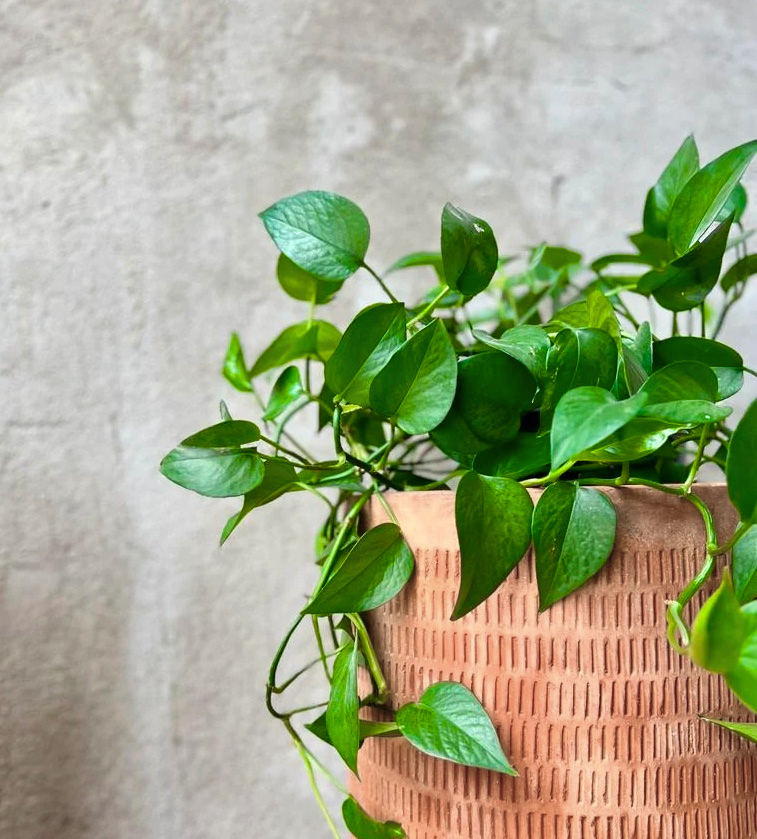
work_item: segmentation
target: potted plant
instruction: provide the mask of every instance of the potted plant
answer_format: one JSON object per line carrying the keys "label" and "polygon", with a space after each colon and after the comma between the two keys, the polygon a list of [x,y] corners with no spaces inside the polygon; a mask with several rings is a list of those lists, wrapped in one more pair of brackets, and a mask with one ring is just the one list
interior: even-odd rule
{"label": "potted plant", "polygon": [[[449,203],[441,215],[441,250],[409,254],[380,275],[368,264],[369,222],[355,203],[329,192],[306,192],[284,199],[260,214],[280,253],[276,274],[283,291],[308,305],[303,320],[286,328],[248,367],[238,336],[233,334],[223,368],[225,379],[257,400],[261,420],[233,419],[222,401],[221,422],[189,436],[162,460],[161,471],[173,482],[206,496],[243,498],[221,533],[223,543],[251,511],[295,490],[316,497],[327,511],[314,551],[321,575],[310,599],[294,619],[271,664],[265,704],[291,735],[333,834],[340,833],[317,788],[319,776],[342,786],[312,752],[307,736],[329,742],[355,776],[342,809],[347,829],[357,838],[410,837],[745,837],[757,835],[757,722],[757,541],[757,401],[733,427],[725,401],[753,374],[737,352],[717,340],[725,318],[757,267],[741,220],[747,196],[739,181],[757,149],[757,140],[734,148],[702,168],[691,136],[682,144],[645,199],[642,230],[629,237],[634,251],[603,256],[587,266],[577,251],[541,244],[517,258],[501,256],[488,223]],[[282,677],[282,660],[296,631],[312,630],[325,688],[305,709],[286,710],[281,700],[303,671]],[[356,272],[372,276],[387,300],[360,310],[343,332],[316,314]],[[314,458],[290,431],[291,419],[310,410],[319,430],[334,442],[331,458]],[[429,272],[429,293],[412,305],[397,298],[395,274],[408,269]],[[723,470],[726,484],[700,484],[701,469]]]}

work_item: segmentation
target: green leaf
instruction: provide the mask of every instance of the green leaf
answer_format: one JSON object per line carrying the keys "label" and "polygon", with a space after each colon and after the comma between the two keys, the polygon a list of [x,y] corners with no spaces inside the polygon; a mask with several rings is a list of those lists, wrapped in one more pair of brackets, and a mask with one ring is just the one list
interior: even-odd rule
{"label": "green leaf", "polygon": [[275,459],[267,459],[264,465],[264,474],[261,482],[253,489],[245,494],[241,510],[230,517],[224,526],[219,544],[223,545],[242,520],[254,509],[269,503],[287,492],[298,489],[297,483],[298,477],[292,464],[286,461]]}
{"label": "green leaf", "polygon": [[583,452],[591,449],[636,416],[644,405],[647,399],[646,395],[640,393],[626,400],[618,401],[609,391],[596,387],[580,387],[565,394],[557,405],[552,425],[551,444],[552,468],[557,469],[569,461],[575,459]]}
{"label": "green leaf", "polygon": [[297,194],[279,201],[260,214],[267,231],[281,252],[302,269],[323,279],[341,281],[353,274],[363,263],[370,239],[369,223],[361,209],[350,200],[332,193],[320,191],[311,191]]}
{"label": "green leaf", "polygon": [[757,151],[757,141],[751,141],[728,151],[704,167],[690,178],[673,203],[668,222],[668,239],[677,254],[682,254],[689,250],[707,230],[714,221],[723,207]]}
{"label": "green leaf", "polygon": [[751,276],[757,273],[757,254],[750,254],[733,264],[723,276],[720,282],[722,289],[727,292],[731,290],[736,285],[744,282]]}
{"label": "green leaf", "polygon": [[368,406],[370,385],[377,374],[404,342],[406,331],[404,305],[397,304],[376,304],[363,309],[349,325],[325,369],[326,383],[334,394],[352,404]]}
{"label": "green leaf", "polygon": [[743,737],[753,742],[757,743],[757,723],[751,722],[738,722],[714,719],[707,717],[701,717],[706,721],[738,734]]}
{"label": "green leaf", "polygon": [[644,294],[652,294],[659,305],[668,310],[678,312],[693,309],[702,303],[717,283],[732,221],[730,216],[701,242],[661,270],[654,270],[643,276],[637,285],[637,292]]}
{"label": "green leaf", "polygon": [[251,422],[243,420],[228,420],[209,427],[188,437],[181,442],[181,446],[201,448],[234,448],[254,442],[260,439],[260,431],[257,425]]}
{"label": "green leaf", "polygon": [[643,417],[635,417],[624,426],[603,440],[598,446],[581,454],[581,460],[614,463],[621,463],[638,460],[648,456],[662,447],[670,437],[679,430],[680,426],[656,419]]}
{"label": "green leaf", "polygon": [[440,282],[444,284],[444,272],[441,252],[432,252],[425,251],[421,252],[415,252],[406,255],[397,260],[384,273],[389,274],[401,270],[409,268],[431,266],[435,271]]}
{"label": "green leaf", "polygon": [[[360,719],[359,723],[360,745],[369,737],[395,737],[400,736],[399,728],[395,722],[376,722]],[[329,737],[326,722],[326,713],[324,712],[311,723],[305,724],[305,728],[328,745],[333,745]],[[350,624],[348,618],[346,623]]]}
{"label": "green leaf", "polygon": [[579,587],[602,568],[610,555],[615,539],[617,516],[611,501],[598,490],[583,488],[572,482],[557,482],[547,487],[537,503],[533,517],[533,534],[539,597],[539,610],[543,611]]}
{"label": "green leaf", "polygon": [[345,554],[321,590],[302,612],[306,614],[324,615],[366,611],[377,607],[388,601],[402,590],[412,574],[414,567],[413,555],[396,524],[383,523],[367,531],[349,552]]}
{"label": "green leaf", "polygon": [[716,399],[718,383],[712,368],[697,361],[682,361],[673,363],[654,372],[642,387],[640,392],[646,394],[649,399],[639,415],[643,417],[649,417],[684,426],[720,421],[730,415],[731,409],[715,405],[712,400]]}
{"label": "green leaf", "polygon": [[277,279],[283,290],[291,297],[295,299],[321,305],[329,302],[342,286],[342,282],[325,280],[306,271],[289,259],[283,252],[279,257],[277,265]]}
{"label": "green leaf", "polygon": [[355,839],[402,839],[407,835],[399,823],[393,821],[379,822],[371,818],[360,806],[354,798],[350,797],[343,802],[342,813],[345,825]]}
{"label": "green leaf", "polygon": [[511,775],[518,775],[505,756],[493,725],[476,697],[463,685],[452,682],[440,682],[428,688],[417,703],[408,704],[399,709],[396,720],[404,737],[419,750],[434,757],[449,760],[459,764],[497,771]]}
{"label": "green leaf", "polygon": [[[601,273],[604,269],[613,265],[622,264],[631,264],[652,265],[657,264],[655,260],[651,260],[646,256],[639,254],[613,253],[599,258],[592,262],[590,266],[595,273]],[[612,277],[607,278],[612,280]]]}
{"label": "green leaf", "polygon": [[301,398],[305,393],[301,380],[299,369],[295,366],[289,366],[283,370],[275,383],[264,414],[263,419],[267,421],[276,419]]}
{"label": "green leaf", "polygon": [[726,466],[726,475],[730,499],[738,511],[742,521],[750,524],[757,522],[757,399],[750,405],[731,437]]}
{"label": "green leaf", "polygon": [[623,342],[622,351],[622,359],[625,382],[628,392],[632,395],[637,392],[652,372],[652,360],[653,356],[651,327],[648,322],[643,322],[633,340]]}
{"label": "green leaf", "polygon": [[498,251],[497,244],[490,226],[485,221],[448,202],[443,209],[441,233],[441,250],[446,281],[450,288],[457,290],[467,296],[472,296],[484,290],[490,283],[498,264]]}
{"label": "green leaf", "polygon": [[526,552],[531,542],[531,520],[533,504],[527,491],[518,483],[510,478],[481,476],[474,472],[468,472],[462,477],[456,490],[455,513],[461,560],[461,578],[459,594],[451,619],[457,620],[480,604],[498,588]]}
{"label": "green leaf", "polygon": [[668,164],[655,185],[648,192],[644,210],[643,232],[651,236],[666,239],[668,219],[673,204],[685,185],[699,169],[699,155],[693,135],[689,135]]}
{"label": "green leaf", "polygon": [[264,473],[263,461],[254,450],[232,449],[220,449],[179,446],[173,450],[161,461],[160,470],[169,480],[185,488],[210,497],[231,497],[245,495],[262,481]]}
{"label": "green leaf", "polygon": [[639,232],[628,237],[631,242],[650,265],[657,266],[663,265],[671,261],[675,256],[670,245],[667,240],[651,236],[643,232]]}
{"label": "green leaf", "polygon": [[250,377],[253,378],[269,370],[286,365],[298,359],[314,358],[324,362],[328,361],[340,341],[341,334],[332,324],[319,320],[302,322],[286,328],[259,356],[250,372]]}
{"label": "green leaf", "polygon": [[587,326],[605,331],[613,338],[619,351],[622,347],[620,326],[612,305],[607,297],[597,290],[592,290],[587,296],[586,302],[588,317]]}
{"label": "green leaf", "polygon": [[654,370],[677,361],[698,361],[712,368],[718,381],[717,401],[721,401],[739,391],[743,384],[743,361],[741,356],[732,348],[713,340],[699,337],[687,337],[678,336],[654,342]]}
{"label": "green leaf", "polygon": [[746,637],[747,621],[741,610],[733,589],[730,577],[726,574],[721,585],[715,593],[709,597],[696,616],[692,629],[690,647],[690,655],[695,664],[709,671],[726,674],[733,670],[739,661],[741,650]]}
{"label": "green leaf", "polygon": [[455,397],[457,376],[457,360],[445,326],[441,321],[435,320],[418,332],[397,350],[373,381],[370,390],[370,403],[374,410],[381,416],[395,420],[400,429],[409,434],[423,434],[437,426],[447,414]]}
{"label": "green leaf", "polygon": [[528,325],[519,325],[508,330],[499,338],[495,338],[485,332],[478,330],[473,330],[474,337],[489,347],[504,353],[518,361],[528,369],[538,382],[546,375],[546,363],[551,344],[547,333],[540,327]]}
{"label": "green leaf", "polygon": [[725,203],[716,217],[715,221],[718,222],[722,221],[729,216],[733,214],[735,223],[740,221],[746,208],[748,201],[748,197],[745,189],[740,182],[734,188]]}
{"label": "green leaf", "polygon": [[535,433],[521,432],[508,443],[487,450],[476,455],[473,464],[473,469],[480,474],[490,476],[507,477],[517,480],[531,476],[547,467],[550,462],[550,435],[540,435]]}
{"label": "green leaf", "polygon": [[357,755],[360,744],[359,721],[359,703],[357,676],[358,664],[358,640],[356,636],[353,644],[346,647],[337,655],[334,666],[329,702],[326,711],[326,724],[330,742],[353,773],[357,774]]}
{"label": "green leaf", "polygon": [[231,336],[229,345],[222,370],[222,374],[231,385],[242,392],[251,392],[250,376],[247,370],[243,352],[238,334],[235,331]]}
{"label": "green leaf", "polygon": [[734,546],[732,554],[732,567],[734,590],[740,603],[746,603],[757,598],[757,527],[752,525]]}

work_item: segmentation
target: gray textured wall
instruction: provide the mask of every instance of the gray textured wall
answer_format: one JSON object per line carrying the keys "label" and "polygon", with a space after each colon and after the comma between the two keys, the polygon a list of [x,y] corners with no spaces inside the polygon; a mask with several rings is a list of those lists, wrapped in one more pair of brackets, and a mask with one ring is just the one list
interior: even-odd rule
{"label": "gray textured wall", "polygon": [[[247,404],[224,385],[217,371],[230,329],[240,329],[250,350],[258,350],[302,309],[279,296],[273,278],[274,252],[254,214],[285,193],[317,187],[341,191],[359,201],[373,221],[375,264],[436,241],[439,209],[450,198],[490,219],[504,249],[548,238],[595,250],[624,244],[620,234],[637,226],[643,193],[687,131],[695,130],[706,157],[757,134],[757,6],[736,0],[558,0],[391,3],[301,0],[235,2],[132,0],[2,0],[0,36],[0,312],[0,838],[5,839],[234,839],[326,835],[285,735],[263,715],[262,694],[266,664],[287,618],[310,582],[308,535],[317,512],[293,499],[249,522],[221,552],[215,546],[219,528],[235,504],[214,503],[182,492],[158,477],[158,458],[182,436],[213,421],[220,396],[242,413]],[[746,350],[757,301],[754,291],[727,336]],[[367,280],[346,287],[342,309],[368,300]]]}

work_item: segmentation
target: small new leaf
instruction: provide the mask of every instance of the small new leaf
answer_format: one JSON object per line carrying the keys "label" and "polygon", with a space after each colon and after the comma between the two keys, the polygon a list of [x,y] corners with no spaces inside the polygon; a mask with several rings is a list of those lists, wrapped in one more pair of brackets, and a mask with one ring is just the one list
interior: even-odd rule
{"label": "small new leaf", "polygon": [[444,274],[449,287],[469,297],[483,291],[490,283],[498,264],[498,247],[491,228],[487,222],[470,214],[451,203],[446,203],[442,215],[441,246]]}
{"label": "small new leaf", "polygon": [[393,821],[379,822],[371,818],[360,806],[354,798],[350,797],[343,802],[342,813],[345,825],[355,839],[404,839],[406,834],[401,825]]}

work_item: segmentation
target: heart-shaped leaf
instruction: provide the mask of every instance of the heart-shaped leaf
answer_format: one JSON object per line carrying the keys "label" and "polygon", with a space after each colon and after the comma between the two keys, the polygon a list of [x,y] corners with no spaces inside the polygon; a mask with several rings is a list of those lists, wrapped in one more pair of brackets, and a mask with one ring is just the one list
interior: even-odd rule
{"label": "heart-shaped leaf", "polygon": [[227,420],[200,431],[183,440],[180,445],[201,448],[235,448],[260,440],[260,430],[254,423],[243,420]]}
{"label": "heart-shaped leaf", "polygon": [[757,399],[750,406],[737,426],[731,438],[726,466],[726,475],[730,499],[738,511],[743,522],[757,523],[757,454]]}
{"label": "heart-shaped leaf", "polygon": [[550,462],[550,435],[541,435],[531,432],[520,432],[515,438],[507,443],[480,453],[474,459],[473,468],[478,474],[519,479],[531,476],[547,467]]}
{"label": "heart-shaped leaf", "polygon": [[730,579],[727,574],[718,589],[704,604],[697,615],[692,627],[690,647],[690,656],[697,665],[712,672],[726,674],[736,668],[747,633],[748,622],[741,609]]}
{"label": "heart-shaped leaf", "polygon": [[733,395],[741,389],[743,382],[743,361],[739,353],[730,347],[713,340],[699,337],[690,337],[677,336],[655,342],[653,346],[655,370],[678,361],[698,361],[712,368],[718,381],[717,402]]}
{"label": "heart-shaped leaf", "polygon": [[732,567],[734,591],[740,603],[745,603],[757,599],[757,526],[752,526],[739,540],[734,546],[732,554]]}
{"label": "heart-shaped leaf", "polygon": [[660,419],[637,416],[605,439],[596,448],[581,453],[580,460],[615,463],[624,463],[638,460],[648,456],[660,449],[673,434],[681,429],[678,423],[672,424]]}
{"label": "heart-shaped leaf", "polygon": [[301,322],[287,328],[261,353],[250,372],[252,378],[270,370],[290,363],[298,359],[313,358],[325,362],[329,359],[340,341],[341,334],[332,324],[319,320]]}
{"label": "heart-shaped leaf", "polygon": [[214,497],[231,497],[244,495],[262,482],[264,474],[263,461],[255,451],[239,449],[221,449],[180,446],[170,452],[161,462],[160,469],[163,475],[176,484],[205,496]]}
{"label": "heart-shaped leaf", "polygon": [[667,235],[667,223],[673,203],[685,185],[699,169],[699,155],[693,136],[689,135],[684,141],[664,170],[657,182],[648,192],[644,209],[643,222],[644,232],[651,236],[665,239]]}
{"label": "heart-shaped leaf", "polygon": [[480,330],[474,330],[473,334],[475,338],[490,347],[506,354],[517,360],[527,368],[538,382],[545,376],[547,355],[551,345],[548,335],[543,328],[529,325],[522,325],[508,329],[500,338],[495,338]]}
{"label": "heart-shaped leaf", "polygon": [[250,376],[245,364],[245,360],[239,337],[237,333],[232,333],[229,345],[222,370],[222,374],[230,384],[238,390],[244,392],[251,392]]}
{"label": "heart-shaped leaf", "polygon": [[296,366],[289,366],[282,371],[275,383],[264,414],[263,419],[267,421],[276,419],[299,400],[305,393],[302,383],[299,370]]}
{"label": "heart-shaped leaf", "polygon": [[282,289],[291,297],[295,299],[321,305],[329,302],[342,286],[342,282],[325,280],[306,271],[282,253],[279,257],[277,265],[277,279]]}
{"label": "heart-shaped leaf", "polygon": [[413,556],[396,524],[383,523],[367,531],[336,567],[322,589],[303,611],[308,614],[323,615],[365,611],[378,607],[396,595],[405,585],[412,574],[414,567]]}
{"label": "heart-shaped leaf", "polygon": [[533,503],[527,491],[518,483],[510,478],[488,477],[469,472],[462,477],[456,491],[455,508],[456,525],[461,557],[461,580],[459,594],[451,619],[456,620],[472,610],[493,593],[506,578],[528,549],[531,541],[531,522]]}
{"label": "heart-shaped leaf", "polygon": [[342,813],[345,825],[355,839],[402,839],[407,836],[401,825],[393,821],[379,822],[371,818],[360,806],[354,798],[350,797],[343,802]]}
{"label": "heart-shaped leaf", "polygon": [[615,538],[617,517],[611,501],[598,490],[583,488],[572,482],[557,482],[547,487],[537,503],[533,517],[533,533],[540,611],[544,610],[579,587],[603,567],[612,550]]}
{"label": "heart-shaped leaf", "polygon": [[399,709],[396,720],[404,737],[418,749],[426,754],[465,765],[496,771],[511,775],[517,775],[504,754],[495,729],[480,703],[472,693],[462,685],[454,682],[440,682],[428,688],[417,703],[408,704]]}
{"label": "heart-shaped leaf", "polygon": [[357,775],[357,756],[360,743],[359,725],[358,666],[358,640],[356,636],[354,642],[342,649],[335,659],[329,702],[326,711],[326,725],[330,741],[349,768]]}
{"label": "heart-shaped leaf", "polygon": [[439,425],[449,411],[455,396],[457,375],[457,360],[445,326],[441,321],[435,320],[417,333],[397,350],[373,381],[370,390],[370,404],[380,416],[394,419],[399,427],[408,434],[424,434]]}
{"label": "heart-shaped leaf", "polygon": [[300,193],[281,200],[262,212],[260,216],[269,234],[281,252],[302,269],[322,279],[341,281],[353,274],[363,263],[370,239],[370,229],[368,221],[361,209],[350,200],[332,193],[320,191],[309,191]]}
{"label": "heart-shaped leaf", "polygon": [[447,203],[442,213],[441,248],[445,279],[449,287],[460,292],[466,296],[472,296],[484,290],[490,283],[498,264],[498,251],[497,244],[491,229],[487,222],[468,213],[455,205]]}

